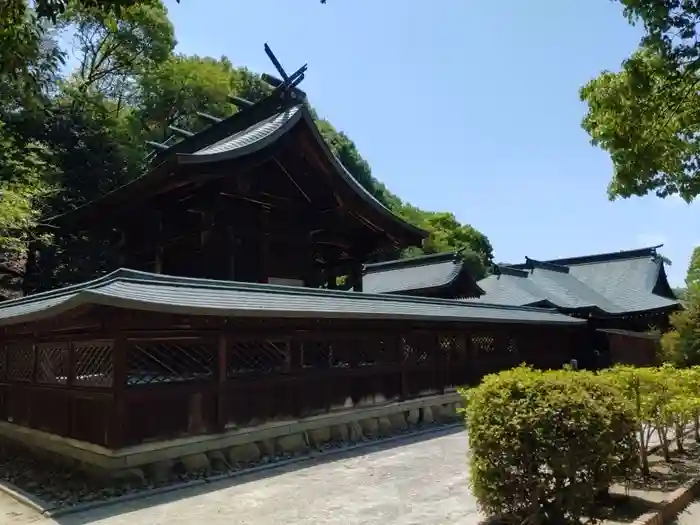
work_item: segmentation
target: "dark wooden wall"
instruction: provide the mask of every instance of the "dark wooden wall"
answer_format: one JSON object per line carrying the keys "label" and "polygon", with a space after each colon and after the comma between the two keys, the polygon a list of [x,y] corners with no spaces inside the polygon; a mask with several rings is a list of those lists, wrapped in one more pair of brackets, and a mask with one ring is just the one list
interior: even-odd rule
{"label": "dark wooden wall", "polygon": [[391,322],[340,320],[227,319],[162,315],[102,308],[87,311],[82,318],[6,329],[0,349],[0,419],[114,448],[146,441],[221,431],[228,425],[247,425],[273,418],[296,418],[327,411],[351,400],[354,404],[380,395],[384,399],[407,399],[428,393],[440,393],[450,387],[477,383],[485,375],[526,362],[541,368],[558,368],[570,361],[585,342],[585,329],[548,326]]}

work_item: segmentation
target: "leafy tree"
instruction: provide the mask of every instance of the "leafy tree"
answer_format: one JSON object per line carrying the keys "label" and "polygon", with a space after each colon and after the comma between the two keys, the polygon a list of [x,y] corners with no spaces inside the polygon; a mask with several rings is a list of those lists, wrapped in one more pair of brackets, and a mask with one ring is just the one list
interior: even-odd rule
{"label": "leafy tree", "polygon": [[71,2],[59,20],[59,28],[70,30],[79,65],[71,76],[70,81],[79,91],[95,91],[121,102],[134,94],[135,77],[160,65],[171,56],[175,44],[174,29],[167,15],[166,7],[159,1],[151,0],[120,9],[118,13],[94,7],[87,7],[81,2]]}
{"label": "leafy tree", "polygon": [[5,256],[22,253],[26,248],[32,237],[35,227],[41,216],[42,204],[51,191],[47,173],[53,171],[50,152],[46,146],[37,142],[25,142],[10,131],[7,126],[0,122],[0,250]]}
{"label": "leafy tree", "polygon": [[700,144],[698,140],[700,127],[700,93],[697,88],[700,78],[700,41],[696,30],[700,15],[700,3],[660,0],[617,0],[623,5],[625,14],[630,22],[643,24],[645,32],[640,48],[625,62],[618,73],[606,71],[582,88],[581,97],[589,106],[582,126],[591,136],[592,142],[610,153],[614,168],[613,178],[608,190],[611,198],[643,195],[652,191],[662,197],[677,193],[688,202],[700,192]]}
{"label": "leafy tree", "polygon": [[662,336],[661,343],[665,359],[679,366],[691,366],[700,365],[700,340],[697,336],[700,325],[700,247],[696,247],[692,254],[685,283],[684,309],[673,314],[670,319],[673,330]]}

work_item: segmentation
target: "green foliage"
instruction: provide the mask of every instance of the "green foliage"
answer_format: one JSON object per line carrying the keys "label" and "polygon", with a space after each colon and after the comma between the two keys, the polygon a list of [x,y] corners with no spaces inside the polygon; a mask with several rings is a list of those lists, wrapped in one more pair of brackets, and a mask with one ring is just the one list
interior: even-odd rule
{"label": "green foliage", "polygon": [[700,45],[697,33],[700,10],[698,3],[660,0],[620,0],[630,23],[643,23],[645,34],[640,48],[625,62],[618,73],[606,71],[582,88],[581,97],[588,105],[588,112],[583,121],[583,128],[591,135],[592,142],[610,153],[614,168],[613,178],[609,188],[610,198],[625,197],[653,192],[662,197],[677,193],[688,202],[700,192],[700,140],[700,92],[697,88],[700,78]]}
{"label": "green foliage", "polygon": [[83,2],[72,1],[60,19],[59,28],[68,28],[72,37],[72,49],[76,51],[79,64],[71,76],[70,81],[80,91],[92,90],[121,101],[128,100],[135,95],[134,90],[135,77],[159,66],[171,56],[175,45],[174,29],[168,17],[166,8],[159,0],[148,0],[120,9],[119,14],[96,7],[86,7]]}
{"label": "green foliage", "polygon": [[[41,217],[57,215],[93,199],[134,179],[146,170],[144,140],[162,141],[172,125],[197,132],[207,124],[196,117],[197,110],[225,118],[238,110],[226,97],[234,95],[256,102],[271,89],[249,70],[234,66],[225,56],[219,59],[174,54],[175,34],[162,0],[65,0],[37,1],[32,11],[27,0],[13,0],[0,4],[0,113],[4,126],[1,140],[9,146],[4,150],[3,190],[5,197],[0,203],[3,241],[0,250],[10,245],[20,251],[30,238],[37,237],[34,227]],[[425,247],[395,256],[460,250],[476,278],[483,276],[492,259],[492,247],[484,235],[468,225],[460,224],[451,213],[423,211],[403,202],[376,179],[350,138],[325,120],[314,117],[325,141],[354,178],[390,210],[431,233]],[[70,232],[56,231],[54,248],[42,254],[44,261],[51,258],[58,272],[42,286],[57,286],[73,280],[84,280],[95,275],[70,258],[94,262],[98,272],[107,262],[104,239],[72,238]],[[77,65],[71,72],[62,72],[60,67],[68,54]]]}
{"label": "green foliage", "polygon": [[32,237],[34,229],[41,215],[41,202],[50,194],[51,188],[48,182],[47,172],[53,171],[50,161],[50,153],[44,145],[35,142],[24,143],[10,132],[4,124],[0,121],[0,250],[6,254],[20,253],[24,251]]}
{"label": "green foliage", "polygon": [[694,249],[689,265],[685,283],[685,292],[683,297],[684,309],[674,313],[670,319],[672,330],[662,335],[661,342],[664,359],[679,366],[691,366],[700,365],[700,306],[700,247]]}
{"label": "green foliage", "polygon": [[681,437],[690,420],[694,420],[697,426],[700,409],[700,367],[680,369],[668,364],[661,367],[651,368],[637,368],[626,366],[617,366],[600,374],[615,385],[635,407],[637,423],[637,434],[640,445],[640,463],[642,471],[645,475],[649,474],[648,456],[652,437],[656,433],[666,459],[670,459],[670,449],[669,434],[672,429],[675,433],[677,446],[679,451],[683,450]]}
{"label": "green foliage", "polygon": [[464,392],[470,448],[469,465],[474,494],[484,512],[513,519],[514,523],[578,523],[582,517],[596,518],[600,508],[596,502],[596,495],[607,488],[616,480],[628,479],[636,469],[638,448],[634,433],[636,425],[633,405],[606,379],[587,372],[576,372],[567,370],[543,372],[522,367],[486,377],[478,387]]}

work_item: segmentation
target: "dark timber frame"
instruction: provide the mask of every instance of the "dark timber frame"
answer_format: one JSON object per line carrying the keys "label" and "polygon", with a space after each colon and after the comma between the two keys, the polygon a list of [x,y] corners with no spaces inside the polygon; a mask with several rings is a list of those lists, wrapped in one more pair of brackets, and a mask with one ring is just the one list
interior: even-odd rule
{"label": "dark timber frame", "polygon": [[244,426],[267,420],[302,417],[361,402],[363,398],[380,395],[388,400],[407,399],[478,381],[483,375],[526,362],[541,368],[557,368],[589,350],[585,322],[546,310],[471,305],[463,301],[390,296],[334,290],[312,290],[282,286],[219,282],[122,271],[83,285],[2,303],[0,311],[0,420],[116,449],[148,441],[220,432],[230,425]]}

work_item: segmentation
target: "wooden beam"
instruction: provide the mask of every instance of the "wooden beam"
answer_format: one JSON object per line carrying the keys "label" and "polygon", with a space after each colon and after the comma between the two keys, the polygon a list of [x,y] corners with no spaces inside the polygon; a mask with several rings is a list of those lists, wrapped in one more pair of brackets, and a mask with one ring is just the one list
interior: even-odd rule
{"label": "wooden beam", "polygon": [[308,203],[312,202],[310,197],[308,195],[299,185],[296,181],[283,165],[281,164],[277,158],[275,158],[274,161],[276,164],[286,176]]}

